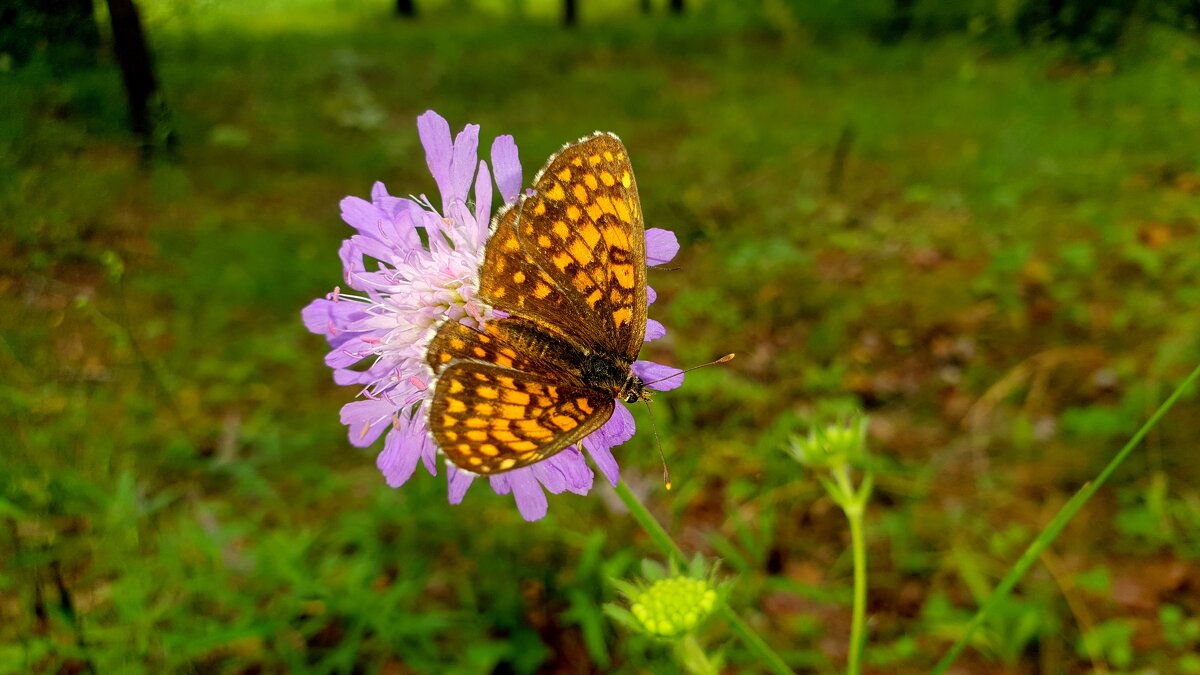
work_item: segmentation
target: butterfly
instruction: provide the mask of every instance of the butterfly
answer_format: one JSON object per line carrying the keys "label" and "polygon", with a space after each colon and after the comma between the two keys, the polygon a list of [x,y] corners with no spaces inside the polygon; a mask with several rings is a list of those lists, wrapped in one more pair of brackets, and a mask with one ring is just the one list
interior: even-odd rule
{"label": "butterfly", "polygon": [[636,184],[626,148],[615,135],[599,132],[563,147],[534,178],[534,188],[494,216],[480,271],[479,296],[499,313],[477,329],[455,320],[444,320],[429,344],[426,359],[435,376],[427,426],[441,451],[458,467],[479,474],[496,474],[536,463],[577,443],[602,426],[613,414],[616,398],[631,403],[650,398],[644,382],[631,371],[645,337],[647,302],[645,232]]}

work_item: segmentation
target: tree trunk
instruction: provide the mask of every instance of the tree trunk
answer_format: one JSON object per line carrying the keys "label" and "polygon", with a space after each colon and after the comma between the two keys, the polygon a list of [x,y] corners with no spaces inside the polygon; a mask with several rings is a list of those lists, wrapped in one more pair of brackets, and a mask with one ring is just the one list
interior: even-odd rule
{"label": "tree trunk", "polygon": [[396,0],[396,5],[395,7],[396,15],[405,18],[414,18],[416,14],[415,0]]}
{"label": "tree trunk", "polygon": [[578,13],[577,0],[564,0],[563,11],[563,24],[567,27],[574,27],[578,22]]}
{"label": "tree trunk", "polygon": [[162,136],[168,150],[173,149],[174,136],[166,125],[166,107],[162,99],[138,10],[132,0],[107,0],[111,22],[115,54],[121,71],[129,107],[131,130],[142,139],[144,159],[152,155],[156,146],[160,123],[164,127]]}

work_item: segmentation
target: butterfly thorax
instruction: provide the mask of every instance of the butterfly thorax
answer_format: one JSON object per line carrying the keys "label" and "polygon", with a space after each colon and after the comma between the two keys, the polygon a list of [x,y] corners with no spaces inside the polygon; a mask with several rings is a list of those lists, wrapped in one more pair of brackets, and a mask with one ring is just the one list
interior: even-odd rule
{"label": "butterfly thorax", "polygon": [[602,390],[612,392],[614,397],[629,403],[650,399],[641,379],[631,372],[630,364],[622,363],[606,354],[594,352],[584,356],[578,365],[580,375],[586,385]]}

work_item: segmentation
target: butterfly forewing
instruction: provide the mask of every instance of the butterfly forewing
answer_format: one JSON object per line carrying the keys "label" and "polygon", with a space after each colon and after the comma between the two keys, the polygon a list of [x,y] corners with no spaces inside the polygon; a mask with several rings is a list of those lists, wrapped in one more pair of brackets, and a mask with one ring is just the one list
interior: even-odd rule
{"label": "butterfly forewing", "polygon": [[551,279],[575,311],[558,316],[557,324],[585,343],[632,363],[642,346],[646,322],[645,233],[633,170],[623,144],[613,135],[599,134],[568,146],[554,156],[535,182],[535,195],[524,197],[518,206],[517,237],[525,254]]}
{"label": "butterfly forewing", "polygon": [[485,252],[485,258],[481,269],[480,296],[494,308],[508,313],[531,317],[548,326],[552,326],[565,315],[574,318],[573,324],[584,320],[556,281],[546,274],[522,248],[516,232],[519,209],[514,206],[499,214]]}

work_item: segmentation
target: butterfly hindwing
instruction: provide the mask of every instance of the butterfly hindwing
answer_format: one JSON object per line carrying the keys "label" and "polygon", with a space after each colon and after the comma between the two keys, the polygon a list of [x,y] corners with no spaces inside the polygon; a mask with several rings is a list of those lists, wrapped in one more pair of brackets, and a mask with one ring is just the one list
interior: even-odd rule
{"label": "butterfly hindwing", "polygon": [[489,362],[503,367],[525,370],[532,369],[536,366],[526,355],[522,355],[511,341],[505,340],[503,335],[485,325],[485,334],[456,320],[447,320],[442,323],[429,345],[426,356],[427,363],[436,375],[454,359],[469,359]]}
{"label": "butterfly hindwing", "polygon": [[451,361],[439,374],[430,410],[430,429],[439,447],[455,465],[476,473],[489,474],[504,472],[540,461],[581,440],[604,424],[614,411],[615,400],[603,392],[561,384],[545,374],[520,371],[480,361],[460,359]]}

